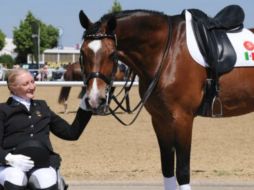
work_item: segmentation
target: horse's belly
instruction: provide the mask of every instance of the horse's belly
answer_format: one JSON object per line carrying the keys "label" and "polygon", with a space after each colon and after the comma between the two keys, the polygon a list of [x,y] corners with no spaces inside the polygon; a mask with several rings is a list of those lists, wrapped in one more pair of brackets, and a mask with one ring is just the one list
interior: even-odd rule
{"label": "horse's belly", "polygon": [[254,68],[239,68],[235,69],[229,73],[222,76],[220,80],[220,97],[222,101],[223,106],[223,110],[224,116],[234,116],[248,113],[254,111]]}

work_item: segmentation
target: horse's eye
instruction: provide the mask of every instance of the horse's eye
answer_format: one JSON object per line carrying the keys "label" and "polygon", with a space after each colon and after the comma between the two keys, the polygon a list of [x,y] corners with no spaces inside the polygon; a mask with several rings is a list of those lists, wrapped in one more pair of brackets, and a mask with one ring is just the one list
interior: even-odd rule
{"label": "horse's eye", "polygon": [[116,52],[114,52],[110,54],[110,58],[113,62],[117,62],[117,56]]}

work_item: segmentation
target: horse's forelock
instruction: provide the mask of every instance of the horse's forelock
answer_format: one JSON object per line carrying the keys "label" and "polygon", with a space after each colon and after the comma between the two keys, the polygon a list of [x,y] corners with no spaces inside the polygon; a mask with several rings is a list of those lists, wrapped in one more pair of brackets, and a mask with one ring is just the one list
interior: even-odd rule
{"label": "horse's forelock", "polygon": [[101,22],[99,21],[95,23],[91,26],[91,27],[86,30],[83,35],[83,39],[87,36],[85,35],[90,35],[95,34],[99,31],[101,24]]}

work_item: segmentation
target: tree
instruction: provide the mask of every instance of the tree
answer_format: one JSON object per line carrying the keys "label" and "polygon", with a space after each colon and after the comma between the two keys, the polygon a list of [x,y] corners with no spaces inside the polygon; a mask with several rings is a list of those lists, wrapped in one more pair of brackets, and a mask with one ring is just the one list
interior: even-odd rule
{"label": "tree", "polygon": [[[32,12],[29,11],[25,19],[25,20],[21,21],[19,27],[20,28],[15,27],[13,32],[14,40],[15,41],[13,41],[16,46],[15,52],[18,54],[16,59],[17,63],[22,63],[26,62],[28,53],[29,54],[33,54],[35,55],[37,50],[39,50],[41,54],[45,49],[52,48],[57,46],[57,41],[59,36],[59,32],[57,28],[56,28],[51,25],[47,25],[33,16]],[[36,41],[40,42],[39,43],[39,47],[36,47],[37,43],[34,42]]]}
{"label": "tree", "polygon": [[5,55],[0,56],[0,63],[4,65],[8,68],[11,69],[9,68],[13,68],[14,63],[15,65],[15,60],[13,59],[11,55],[3,54]]}
{"label": "tree", "polygon": [[116,0],[113,2],[113,4],[111,10],[109,10],[110,14],[111,12],[114,13],[122,11],[122,8],[120,3]]}
{"label": "tree", "polygon": [[0,30],[0,52],[2,50],[5,45],[5,37],[6,37],[4,33]]}

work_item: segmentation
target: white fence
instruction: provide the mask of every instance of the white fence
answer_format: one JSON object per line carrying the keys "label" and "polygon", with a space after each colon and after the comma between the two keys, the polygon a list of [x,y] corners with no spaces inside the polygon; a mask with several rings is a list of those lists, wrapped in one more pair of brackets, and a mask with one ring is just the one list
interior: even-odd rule
{"label": "white fence", "polygon": [[[35,81],[36,85],[39,86],[62,86],[60,87],[67,86],[82,86],[84,85],[82,81]],[[126,83],[125,82],[117,81],[116,80],[113,84],[113,86],[117,87],[122,86]],[[7,82],[5,81],[0,81],[0,86],[6,86],[7,84]],[[138,86],[138,81],[135,81],[133,84],[133,86]],[[130,82],[129,81],[127,85],[129,85],[132,83]]]}

